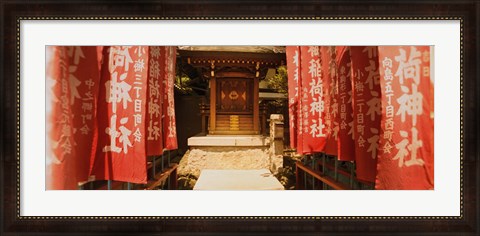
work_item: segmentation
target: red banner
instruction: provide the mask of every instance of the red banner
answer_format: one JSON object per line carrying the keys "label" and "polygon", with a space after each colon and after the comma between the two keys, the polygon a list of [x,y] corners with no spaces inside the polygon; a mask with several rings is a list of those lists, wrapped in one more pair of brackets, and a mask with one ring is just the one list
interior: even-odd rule
{"label": "red banner", "polygon": [[49,161],[51,174],[48,178],[47,189],[77,189],[79,182],[87,181],[89,172],[90,150],[92,150],[92,132],[95,113],[98,89],[99,75],[97,55],[97,48],[93,46],[53,46],[47,48],[48,61],[47,66],[47,80],[52,92],[48,94],[47,99],[49,106],[47,126],[49,135],[47,151],[50,157]]}
{"label": "red banner", "polygon": [[355,147],[356,173],[359,180],[371,182],[375,182],[377,159],[379,146],[381,113],[381,91],[379,78],[380,78],[378,66],[378,51],[377,47],[368,46],[366,47],[355,46],[350,48],[351,52],[352,83],[353,99],[354,127]]}
{"label": "red banner", "polygon": [[322,78],[321,56],[320,47],[316,46],[301,46],[301,94],[299,110],[299,117],[301,125],[299,128],[299,133],[303,138],[303,148],[302,153],[304,154],[324,151],[326,140],[326,130],[324,118],[325,108],[325,101],[324,82]]}
{"label": "red banner", "polygon": [[113,180],[136,183],[147,183],[146,166],[145,139],[147,135],[145,131],[146,99],[148,64],[148,47],[140,46],[112,46],[107,49],[108,55],[104,55],[104,59],[108,58],[108,63],[103,63],[98,105],[98,124],[96,153],[91,168],[91,173],[98,180]]}
{"label": "red banner", "polygon": [[381,149],[378,162],[378,171],[375,189],[434,189],[434,161],[433,140],[434,136],[433,123],[433,85],[430,81],[430,46],[386,46],[379,48],[380,68],[382,92],[382,120]]}
{"label": "red banner", "polygon": [[326,143],[325,149],[325,153],[331,155],[338,155],[338,146],[337,144],[338,140],[339,124],[337,119],[338,115],[338,87],[337,83],[336,62],[336,54],[334,46],[321,46],[322,63],[322,75],[324,88],[325,112],[323,115],[325,121],[327,138]]}
{"label": "red banner", "polygon": [[163,138],[162,119],[163,111],[162,107],[163,101],[163,83],[165,63],[165,47],[155,46],[150,46],[149,49],[148,85],[147,96],[147,105],[146,125],[146,131],[147,135],[146,142],[146,150],[147,156],[157,156],[163,154]]}
{"label": "red banner", "polygon": [[350,51],[350,47],[342,47],[336,47],[336,55],[338,78],[338,89],[339,93],[338,97],[339,109],[339,115],[337,118],[340,127],[338,137],[339,135],[338,150],[338,160],[345,161],[355,161],[355,147],[353,127],[353,119],[354,115],[352,105],[352,91],[351,74]]}
{"label": "red banner", "polygon": [[71,88],[69,68],[70,66],[70,60],[67,53],[67,48],[63,46],[48,46],[46,49],[47,63],[46,67],[47,97],[47,104],[46,109],[47,115],[47,146],[46,150],[47,156],[47,189],[78,189],[78,184],[76,179],[75,156],[75,144],[73,132],[73,113],[71,105]]}
{"label": "red banner", "polygon": [[165,79],[164,102],[163,107],[164,117],[163,126],[165,131],[164,134],[164,145],[165,149],[169,150],[173,150],[178,148],[177,140],[176,125],[175,113],[174,96],[175,70],[176,58],[176,47],[168,46],[165,49]]}
{"label": "red banner", "polygon": [[298,47],[299,51],[298,61],[299,65],[299,74],[297,83],[298,85],[298,95],[295,113],[296,113],[296,123],[297,127],[296,132],[296,147],[297,153],[303,155],[304,153],[304,146],[303,124],[303,119],[302,106],[304,102],[303,99],[303,88],[302,86],[303,82],[302,74],[303,76],[302,69],[302,51],[303,51],[301,47]]}
{"label": "red banner", "polygon": [[97,47],[93,46],[68,46],[67,49],[67,55],[70,62],[69,70],[70,98],[70,102],[73,112],[73,132],[75,143],[75,156],[76,175],[77,181],[87,181],[89,172],[90,162],[90,158],[92,147],[93,130],[96,111],[100,78],[100,74],[98,67]]}
{"label": "red banner", "polygon": [[103,50],[104,46],[96,46],[97,51],[97,55],[98,69],[98,70],[100,74],[102,64],[103,56]]}
{"label": "red banner", "polygon": [[288,78],[288,96],[289,100],[288,104],[289,118],[289,124],[290,144],[291,148],[297,148],[297,116],[298,98],[299,92],[300,60],[300,48],[297,46],[287,46],[286,49],[287,66]]}

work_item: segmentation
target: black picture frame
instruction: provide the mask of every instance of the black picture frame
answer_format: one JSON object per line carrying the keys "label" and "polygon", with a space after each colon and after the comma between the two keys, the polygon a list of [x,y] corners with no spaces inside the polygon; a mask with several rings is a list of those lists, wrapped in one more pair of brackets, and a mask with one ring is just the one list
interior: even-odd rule
{"label": "black picture frame", "polygon": [[[0,132],[2,136],[0,170],[1,200],[1,233],[6,235],[71,234],[75,235],[120,234],[184,234],[201,233],[210,235],[239,234],[277,234],[281,232],[295,235],[299,233],[314,234],[432,234],[436,235],[449,234],[478,235],[480,231],[478,202],[480,178],[478,127],[479,75],[478,58],[480,54],[478,42],[479,37],[480,3],[474,0],[460,1],[358,1],[261,1],[133,1],[114,3],[103,1],[62,0],[54,3],[50,1],[2,1],[0,6],[1,18],[1,56],[0,70],[2,74],[1,87],[1,121]],[[393,19],[403,20],[442,19],[460,19],[462,27],[461,50],[462,77],[460,110],[462,127],[461,132],[462,140],[451,140],[461,142],[462,205],[460,217],[278,217],[67,217],[19,217],[19,128],[19,103],[21,98],[18,85],[19,73],[18,52],[19,48],[18,22],[22,19],[52,19],[89,20],[98,17],[113,19],[158,18],[162,19],[243,20],[262,20],[295,19],[317,20],[366,19],[370,20]]]}

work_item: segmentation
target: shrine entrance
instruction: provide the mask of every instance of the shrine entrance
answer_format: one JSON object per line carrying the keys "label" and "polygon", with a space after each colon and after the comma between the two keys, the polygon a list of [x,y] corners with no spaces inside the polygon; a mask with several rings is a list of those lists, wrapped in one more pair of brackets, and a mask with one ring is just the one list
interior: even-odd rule
{"label": "shrine entrance", "polygon": [[260,104],[259,95],[259,82],[266,77],[268,69],[273,69],[285,63],[285,53],[244,52],[217,50],[213,48],[208,51],[198,50],[179,50],[182,65],[185,70],[195,70],[201,79],[208,81],[207,100],[200,105],[202,120],[202,133],[210,135],[262,135],[266,134],[266,107]]}
{"label": "shrine entrance", "polygon": [[275,76],[276,68],[286,63],[284,49],[271,46],[184,46],[180,46],[178,51],[179,55],[178,59],[180,72],[188,76],[190,83],[186,84],[203,95],[200,105],[200,112],[202,131],[192,136],[187,139],[188,150],[182,158],[179,170],[180,175],[192,176],[198,179],[195,189],[284,189],[272,173],[278,173],[279,168],[283,166],[283,156],[278,154],[275,144],[281,142],[283,148],[283,129],[271,124],[281,123],[280,118],[274,118],[267,124],[267,116],[268,98],[266,94],[266,82],[262,83],[267,76]]}
{"label": "shrine entrance", "polygon": [[254,88],[252,79],[236,78],[227,78],[223,79],[217,79],[216,84],[217,90],[215,95],[216,97],[217,105],[215,127],[215,131],[217,132],[229,134],[240,133],[255,133],[253,117],[253,94]]}
{"label": "shrine entrance", "polygon": [[210,118],[208,126],[208,134],[224,134],[228,135],[237,134],[260,134],[261,128],[259,124],[260,116],[259,117],[258,90],[258,78],[242,78],[222,77],[212,77],[210,80]]}

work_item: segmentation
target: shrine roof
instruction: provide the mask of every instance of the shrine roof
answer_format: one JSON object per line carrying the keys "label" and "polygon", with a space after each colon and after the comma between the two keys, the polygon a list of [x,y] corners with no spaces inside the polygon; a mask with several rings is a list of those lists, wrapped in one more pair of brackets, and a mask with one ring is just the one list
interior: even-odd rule
{"label": "shrine roof", "polygon": [[262,53],[285,53],[285,46],[178,46],[179,51],[180,50],[191,51],[206,51],[227,52],[241,52]]}

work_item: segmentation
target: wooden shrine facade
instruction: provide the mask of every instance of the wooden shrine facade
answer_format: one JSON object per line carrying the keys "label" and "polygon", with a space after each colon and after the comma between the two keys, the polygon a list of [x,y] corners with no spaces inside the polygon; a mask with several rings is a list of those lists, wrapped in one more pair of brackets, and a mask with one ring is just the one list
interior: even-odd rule
{"label": "wooden shrine facade", "polygon": [[209,88],[207,94],[208,101],[201,105],[203,127],[208,126],[207,134],[222,135],[231,135],[246,134],[253,135],[260,134],[265,132],[266,117],[265,110],[262,110],[259,101],[259,84],[260,80],[264,79],[268,69],[274,69],[285,63],[285,53],[279,53],[231,52],[225,51],[197,51],[179,50],[180,58],[182,65],[195,69],[203,80],[208,80]]}

